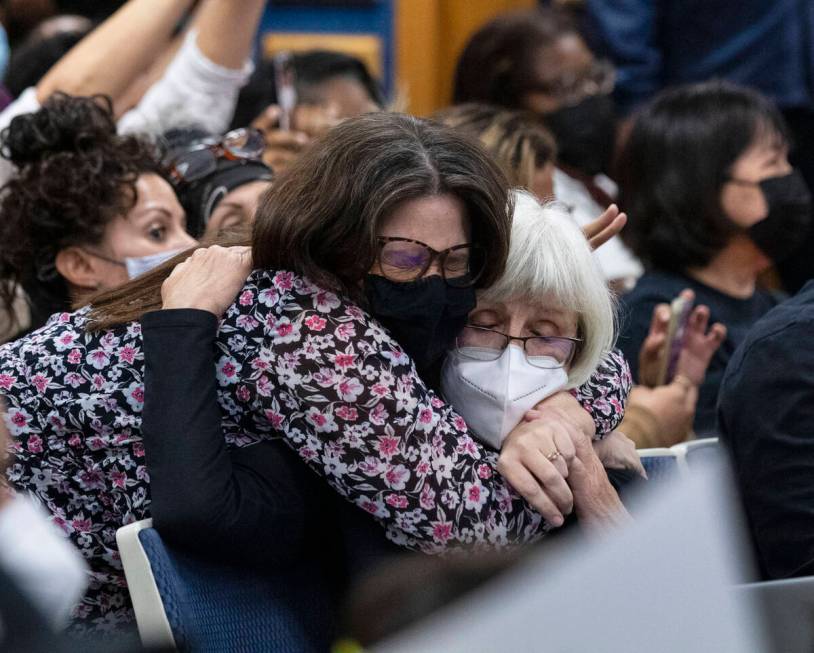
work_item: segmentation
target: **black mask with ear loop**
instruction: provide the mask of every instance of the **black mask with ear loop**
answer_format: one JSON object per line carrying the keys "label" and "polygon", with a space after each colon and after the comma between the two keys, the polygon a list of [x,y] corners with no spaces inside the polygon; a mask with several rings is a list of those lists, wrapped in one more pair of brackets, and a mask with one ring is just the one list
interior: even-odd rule
{"label": "black mask with ear loop", "polygon": [[465,325],[470,311],[475,308],[477,301],[474,287],[454,287],[447,284],[443,278],[434,276],[411,282],[394,282],[376,274],[368,274],[365,279],[364,288],[370,312],[388,330],[405,352],[411,357],[419,374],[426,374],[444,355]]}
{"label": "black mask with ear loop", "polygon": [[[810,192],[801,174],[795,169],[790,173],[765,179],[757,183],[765,198],[768,208],[767,217],[748,228],[748,235],[757,246],[775,263],[782,262],[795,253],[804,243],[812,222],[812,205]],[[731,180],[737,183],[746,183],[739,180]]]}

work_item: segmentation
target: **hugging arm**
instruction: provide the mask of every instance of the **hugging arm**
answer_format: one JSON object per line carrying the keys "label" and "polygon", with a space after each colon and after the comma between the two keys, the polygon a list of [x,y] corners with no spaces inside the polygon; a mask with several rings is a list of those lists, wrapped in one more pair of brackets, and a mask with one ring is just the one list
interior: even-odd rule
{"label": "hugging arm", "polygon": [[619,350],[612,350],[588,381],[573,392],[577,400],[592,417],[596,427],[596,437],[601,438],[610,433],[619,426],[624,416],[625,408],[632,384],[631,370],[623,353]]}
{"label": "hugging arm", "polygon": [[227,450],[221,424],[221,411],[217,402],[213,344],[218,320],[211,312],[190,309],[159,311],[145,315],[142,322],[145,360],[145,400],[142,425],[147,465],[151,480],[152,514],[155,526],[170,543],[216,558],[234,562],[237,555],[255,565],[281,565],[295,559],[302,548],[307,516],[315,511],[318,498],[308,489],[313,487],[312,474],[281,441],[268,441],[241,449]]}
{"label": "hugging arm", "polygon": [[[417,375],[411,362],[389,336],[357,307],[304,282],[292,288],[292,274],[280,272],[274,278],[274,289],[244,291],[247,307],[229,310],[249,311],[237,321],[253,320],[266,326],[263,346],[250,364],[253,369],[247,389],[255,389],[271,432],[282,433],[300,456],[338,492],[379,520],[395,543],[433,553],[449,547],[505,545],[533,540],[550,528],[537,511],[522,499],[497,471],[497,453],[478,444],[467,431],[465,421],[429,389]],[[537,424],[522,424],[519,429],[539,428]]]}

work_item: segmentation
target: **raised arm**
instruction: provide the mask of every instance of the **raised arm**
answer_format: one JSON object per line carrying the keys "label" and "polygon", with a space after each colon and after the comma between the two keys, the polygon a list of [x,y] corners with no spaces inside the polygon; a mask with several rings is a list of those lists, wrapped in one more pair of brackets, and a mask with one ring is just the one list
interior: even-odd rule
{"label": "raised arm", "polygon": [[233,69],[241,69],[251,54],[258,25],[266,4],[266,0],[205,0],[194,22],[194,28],[198,33],[197,44],[204,56],[216,65]]}
{"label": "raised arm", "polygon": [[192,0],[131,0],[66,54],[43,78],[37,86],[37,100],[42,103],[55,92],[60,91],[73,95],[103,94],[111,96],[114,101],[124,94],[138,76],[150,67],[157,53],[166,47],[177,24],[192,4]]}
{"label": "raised arm", "polygon": [[265,4],[265,0],[204,0],[196,16],[194,24],[183,45],[161,79],[150,88],[136,107],[123,116],[119,123],[120,131],[159,134],[175,127],[197,125],[213,133],[221,133],[227,129],[232,117],[240,88],[245,84],[253,69],[249,57],[260,18]]}

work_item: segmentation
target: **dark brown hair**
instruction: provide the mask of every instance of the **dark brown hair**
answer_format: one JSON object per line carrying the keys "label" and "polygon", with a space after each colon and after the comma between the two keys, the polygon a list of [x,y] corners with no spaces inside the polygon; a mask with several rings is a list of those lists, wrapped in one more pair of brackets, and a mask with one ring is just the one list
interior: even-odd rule
{"label": "dark brown hair", "polygon": [[542,48],[549,47],[565,35],[578,32],[567,16],[558,10],[547,8],[512,12],[499,16],[482,27],[468,42],[458,60],[455,71],[453,85],[453,102],[457,104],[476,102],[497,105],[513,109],[522,108],[523,96],[534,88],[536,78],[535,63],[537,54]]}
{"label": "dark brown hair", "polygon": [[680,273],[690,268],[706,266],[740,230],[726,215],[720,201],[722,187],[729,177],[733,165],[758,138],[768,138],[780,145],[788,144],[787,128],[779,111],[768,98],[751,89],[719,80],[675,87],[661,92],[640,111],[621,154],[618,168],[619,204],[628,214],[628,224],[621,236],[648,268]]}
{"label": "dark brown hair", "polygon": [[[488,262],[478,285],[487,286],[501,275],[507,258],[512,207],[506,179],[499,167],[474,140],[438,123],[394,113],[371,113],[345,121],[304,152],[264,195],[258,208],[251,241],[255,269],[287,269],[306,276],[319,286],[359,299],[359,284],[373,265],[378,249],[376,237],[380,221],[405,200],[448,193],[457,197],[466,205],[473,241],[487,248]],[[160,285],[175,265],[189,253],[180,255],[157,270],[126,285],[93,298],[92,325],[97,329],[139,319],[144,312],[160,307]],[[218,244],[247,244],[241,238]]]}

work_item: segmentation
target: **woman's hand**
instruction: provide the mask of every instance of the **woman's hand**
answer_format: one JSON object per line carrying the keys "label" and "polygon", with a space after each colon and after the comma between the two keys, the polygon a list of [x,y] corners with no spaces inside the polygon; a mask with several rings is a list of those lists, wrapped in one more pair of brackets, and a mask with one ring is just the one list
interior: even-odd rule
{"label": "woman's hand", "polygon": [[575,510],[579,521],[591,529],[603,531],[630,522],[630,517],[609,480],[601,462],[590,442],[582,440],[576,443],[576,454],[570,465],[569,485],[573,493]]}
{"label": "woman's hand", "polygon": [[680,376],[669,384],[652,388],[637,385],[631,392],[628,403],[631,412],[637,408],[646,410],[651,415],[654,423],[658,424],[657,433],[650,434],[648,446],[659,446],[668,447],[688,439],[694,418],[698,395],[698,388]]}
{"label": "woman's hand", "polygon": [[[709,319],[709,310],[706,306],[700,305],[693,308],[684,333],[684,340],[676,371],[676,376],[682,375],[695,385],[701,385],[712,356],[726,337],[726,327],[718,322],[707,330]],[[641,384],[652,387],[656,385],[657,377],[667,338],[671,316],[670,305],[660,304],[654,308],[649,332],[641,347],[639,355],[639,380]],[[695,298],[693,291],[686,289],[679,295],[687,301],[693,302]]]}
{"label": "woman's hand", "polygon": [[570,392],[560,391],[537,404],[534,409],[527,412],[524,417],[524,421],[532,421],[547,415],[570,422],[573,426],[581,430],[590,440],[596,436],[596,425],[589,413]]}
{"label": "woman's hand", "polygon": [[209,311],[217,317],[221,316],[232,303],[243,286],[252,269],[251,251],[249,247],[212,247],[198,249],[187,259],[176,267],[171,274],[164,282],[161,289],[163,309],[189,308]]}
{"label": "woman's hand", "polygon": [[726,337],[726,327],[720,323],[715,323],[707,330],[710,314],[709,308],[703,305],[695,307],[689,319],[684,336],[684,341],[676,369],[676,377],[684,377],[696,386],[700,386],[704,380],[705,374],[712,357]]}
{"label": "woman's hand", "polygon": [[584,226],[582,230],[590,245],[595,250],[620,233],[627,221],[627,217],[625,213],[620,213],[617,205],[611,204],[600,217]]}
{"label": "woman's hand", "polygon": [[593,445],[595,453],[604,467],[614,469],[631,469],[647,479],[646,473],[636,449],[636,444],[621,431],[615,430],[601,440],[594,441]]}
{"label": "woman's hand", "polygon": [[574,439],[581,438],[587,440],[583,433],[569,422],[544,412],[539,419],[522,422],[509,434],[503,444],[498,462],[497,469],[513,488],[553,526],[558,527],[564,523],[564,518],[573,510],[573,495],[565,480],[569,473],[569,465],[575,455]]}

